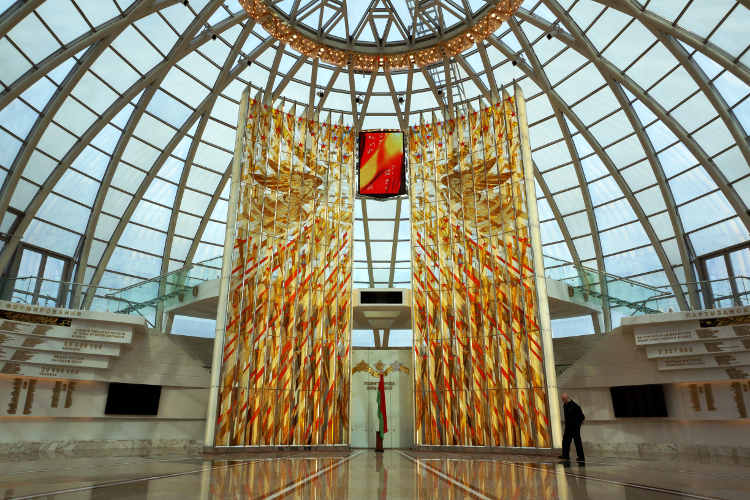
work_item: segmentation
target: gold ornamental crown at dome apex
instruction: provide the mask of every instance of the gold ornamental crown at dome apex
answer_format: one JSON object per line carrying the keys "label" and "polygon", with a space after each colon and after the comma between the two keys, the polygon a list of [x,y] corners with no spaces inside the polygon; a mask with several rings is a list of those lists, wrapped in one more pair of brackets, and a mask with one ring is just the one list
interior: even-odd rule
{"label": "gold ornamental crown at dome apex", "polygon": [[522,0],[502,0],[486,1],[487,5],[464,22],[452,27],[440,35],[426,36],[405,42],[391,43],[382,40],[378,43],[349,40],[324,34],[291,20],[273,4],[277,3],[270,0],[238,0],[250,17],[259,23],[270,35],[310,58],[315,58],[342,67],[347,66],[354,70],[372,72],[380,68],[403,69],[413,66],[424,67],[457,55],[496,32],[503,22],[512,16],[522,4]]}

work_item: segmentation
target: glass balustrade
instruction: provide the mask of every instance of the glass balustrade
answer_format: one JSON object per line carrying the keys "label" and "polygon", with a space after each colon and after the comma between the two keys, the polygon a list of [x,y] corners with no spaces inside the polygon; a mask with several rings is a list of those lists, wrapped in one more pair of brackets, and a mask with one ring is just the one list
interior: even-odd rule
{"label": "glass balustrade", "polygon": [[[192,295],[194,287],[205,282],[218,279],[221,273],[222,257],[218,256],[121,289],[99,287],[32,276],[0,280],[0,295],[4,300],[51,307],[77,308],[140,315],[153,327],[158,309],[182,302]],[[670,287],[655,287],[544,255],[545,278],[559,281],[567,285],[571,299],[590,301],[592,297],[607,303],[612,314],[629,316],[678,310],[676,297]],[[701,308],[717,308],[750,305],[750,276],[737,276],[729,278],[680,284],[686,294],[689,288],[696,290]],[[410,288],[411,268],[407,264],[391,268],[389,264],[373,264],[355,263],[353,272],[356,288],[369,288],[371,272],[376,287],[386,287],[391,279],[395,288]]]}

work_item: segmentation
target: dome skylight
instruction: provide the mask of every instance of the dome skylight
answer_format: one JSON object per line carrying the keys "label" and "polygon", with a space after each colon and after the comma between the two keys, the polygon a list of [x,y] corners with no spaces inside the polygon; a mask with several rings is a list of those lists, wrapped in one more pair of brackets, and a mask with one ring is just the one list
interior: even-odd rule
{"label": "dome skylight", "polygon": [[[221,254],[239,98],[245,85],[272,98],[274,107],[311,111],[362,128],[393,128],[449,118],[453,105],[490,103],[499,88],[518,83],[526,95],[545,255],[674,291],[675,310],[703,300],[695,281],[725,274],[750,274],[750,142],[750,39],[747,34],[750,17],[747,1],[528,0],[495,32],[452,57],[424,67],[361,71],[303,55],[291,45],[277,40],[235,0],[58,0],[0,1],[0,264],[0,270],[11,276],[40,271],[38,251],[60,261],[45,272],[83,285],[118,288]],[[409,287],[410,245],[408,203],[356,200],[354,287]],[[358,8],[331,26],[325,43],[352,32],[365,14],[362,2],[349,2]],[[473,0],[430,2],[462,12],[479,13],[493,2]],[[294,3],[313,9],[324,2],[273,2],[280,15],[290,17]],[[392,10],[410,28],[409,1],[391,0]],[[320,28],[320,11],[300,19],[300,28],[314,32]],[[446,15],[443,31],[460,30],[463,23]],[[396,27],[386,43],[404,42]],[[366,32],[362,30],[359,41],[373,44]],[[727,265],[718,252],[730,251]]]}
{"label": "dome skylight", "polygon": [[273,36],[307,56],[362,71],[372,71],[382,67],[399,69],[416,65],[421,67],[452,57],[493,33],[517,10],[522,0],[504,0],[464,2],[454,2],[450,0],[372,0],[368,3],[343,0],[314,0],[304,3],[298,1],[240,0],[250,17],[258,22]]}

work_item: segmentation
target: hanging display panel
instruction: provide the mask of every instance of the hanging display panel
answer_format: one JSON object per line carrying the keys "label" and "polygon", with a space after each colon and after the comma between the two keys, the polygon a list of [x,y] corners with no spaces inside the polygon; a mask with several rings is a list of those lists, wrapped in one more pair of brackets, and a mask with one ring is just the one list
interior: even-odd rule
{"label": "hanging display panel", "polygon": [[516,98],[504,93],[501,102],[483,109],[457,108],[453,119],[443,122],[432,119],[410,128],[409,138],[412,241],[412,307],[415,365],[415,432],[417,445],[552,447],[542,339],[527,206],[527,189],[523,163],[532,161],[521,154],[521,136],[528,138],[526,119],[519,120]]}
{"label": "hanging display panel", "polygon": [[358,160],[359,186],[358,193],[363,196],[369,196],[382,198],[406,194],[406,162],[404,134],[402,131],[388,130],[384,131],[364,131],[359,133],[358,147]]}
{"label": "hanging display panel", "polygon": [[215,446],[346,445],[349,440],[349,396],[350,364],[354,138],[351,128],[342,126],[341,117],[334,124],[331,117],[322,122],[297,116],[295,107],[288,113],[250,99],[244,130],[240,188],[237,196],[236,221],[231,259],[231,276],[227,291],[226,322],[221,363],[215,438]]}

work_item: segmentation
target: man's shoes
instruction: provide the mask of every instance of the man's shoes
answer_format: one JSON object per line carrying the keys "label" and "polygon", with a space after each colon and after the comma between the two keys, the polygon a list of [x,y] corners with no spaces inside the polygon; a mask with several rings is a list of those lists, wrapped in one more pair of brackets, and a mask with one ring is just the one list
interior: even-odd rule
{"label": "man's shoes", "polygon": [[559,459],[567,460],[571,460],[570,459],[569,457],[562,456],[558,456]]}

